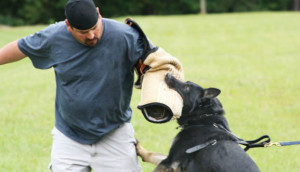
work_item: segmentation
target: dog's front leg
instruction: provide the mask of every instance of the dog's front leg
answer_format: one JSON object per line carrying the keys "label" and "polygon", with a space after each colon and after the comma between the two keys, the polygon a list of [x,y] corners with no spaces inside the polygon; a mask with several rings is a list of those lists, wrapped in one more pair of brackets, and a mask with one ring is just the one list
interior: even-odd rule
{"label": "dog's front leg", "polygon": [[153,152],[151,152],[147,150],[141,146],[140,142],[139,141],[136,145],[137,152],[138,156],[140,156],[144,162],[148,162],[152,164],[157,165],[168,156],[159,153]]}
{"label": "dog's front leg", "polygon": [[164,164],[160,164],[151,172],[183,172],[179,166],[179,162],[173,162],[170,166]]}

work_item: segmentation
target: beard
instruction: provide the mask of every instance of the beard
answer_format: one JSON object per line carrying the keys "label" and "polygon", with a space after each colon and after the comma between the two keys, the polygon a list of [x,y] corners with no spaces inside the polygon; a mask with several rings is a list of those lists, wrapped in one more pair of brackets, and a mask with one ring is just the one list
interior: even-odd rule
{"label": "beard", "polygon": [[94,46],[98,43],[99,39],[99,38],[96,37],[92,39],[86,39],[84,43],[85,45],[90,46]]}

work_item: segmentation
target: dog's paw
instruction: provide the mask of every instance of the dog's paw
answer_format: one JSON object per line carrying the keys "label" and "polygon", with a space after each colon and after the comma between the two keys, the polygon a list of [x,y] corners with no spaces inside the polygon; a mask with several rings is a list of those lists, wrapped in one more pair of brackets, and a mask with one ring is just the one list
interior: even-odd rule
{"label": "dog's paw", "polygon": [[137,155],[141,157],[144,162],[145,160],[145,156],[146,156],[148,152],[145,148],[141,146],[140,142],[137,140],[137,142],[135,146],[136,146],[136,149]]}
{"label": "dog's paw", "polygon": [[136,149],[137,155],[141,157],[141,158],[144,162],[148,162],[152,164],[157,165],[164,159],[166,158],[166,156],[162,154],[154,152],[151,152],[147,150],[143,147],[142,146],[140,142],[138,140],[136,144]]}

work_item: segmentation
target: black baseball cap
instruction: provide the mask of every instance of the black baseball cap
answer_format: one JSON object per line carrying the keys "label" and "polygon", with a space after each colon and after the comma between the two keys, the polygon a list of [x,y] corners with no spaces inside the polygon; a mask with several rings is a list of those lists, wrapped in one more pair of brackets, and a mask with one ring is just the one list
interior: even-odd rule
{"label": "black baseball cap", "polygon": [[71,26],[76,28],[80,30],[86,30],[91,28],[96,25],[96,24],[98,21],[98,15],[95,4],[94,4],[93,0],[69,0],[66,5],[65,8],[65,14],[67,19]]}

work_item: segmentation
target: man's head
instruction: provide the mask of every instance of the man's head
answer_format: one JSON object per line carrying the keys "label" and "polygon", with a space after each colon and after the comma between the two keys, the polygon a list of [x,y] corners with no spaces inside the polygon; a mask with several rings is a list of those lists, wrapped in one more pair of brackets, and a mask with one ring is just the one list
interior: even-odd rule
{"label": "man's head", "polygon": [[100,39],[102,34],[102,25],[101,16],[99,12],[99,10],[95,5],[93,1],[94,0],[69,0],[65,8],[66,22],[65,20],[67,27],[68,25],[68,29],[72,34],[77,41],[84,45],[91,46],[95,46]]}

